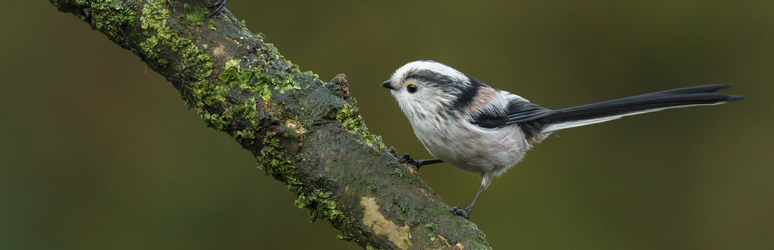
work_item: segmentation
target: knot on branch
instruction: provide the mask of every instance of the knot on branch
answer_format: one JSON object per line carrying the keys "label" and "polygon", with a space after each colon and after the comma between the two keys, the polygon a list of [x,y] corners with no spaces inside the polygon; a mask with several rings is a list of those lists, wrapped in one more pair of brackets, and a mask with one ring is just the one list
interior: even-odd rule
{"label": "knot on branch", "polygon": [[342,73],[343,74],[339,74],[330,81],[330,83],[333,87],[333,91],[338,95],[344,99],[347,99],[351,97],[351,96],[348,90],[349,86],[348,87],[348,82],[346,78],[346,75]]}

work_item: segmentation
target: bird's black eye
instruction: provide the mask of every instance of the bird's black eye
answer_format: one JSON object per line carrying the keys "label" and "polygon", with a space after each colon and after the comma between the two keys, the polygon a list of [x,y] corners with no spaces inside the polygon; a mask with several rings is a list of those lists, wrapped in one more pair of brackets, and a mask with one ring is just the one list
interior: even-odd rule
{"label": "bird's black eye", "polygon": [[409,82],[407,85],[407,91],[410,93],[415,93],[417,90],[417,86],[413,83]]}

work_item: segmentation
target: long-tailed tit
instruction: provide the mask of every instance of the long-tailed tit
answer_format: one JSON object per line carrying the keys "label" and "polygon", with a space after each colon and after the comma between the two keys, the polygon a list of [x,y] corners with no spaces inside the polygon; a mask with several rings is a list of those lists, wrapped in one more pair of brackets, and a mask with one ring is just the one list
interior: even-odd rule
{"label": "long-tailed tit", "polygon": [[417,168],[432,163],[446,162],[462,170],[480,174],[482,179],[480,188],[472,203],[465,210],[457,206],[451,212],[468,219],[472,209],[483,190],[491,184],[493,177],[499,176],[520,161],[533,144],[540,142],[555,131],[613,120],[625,116],[658,111],[670,108],[720,104],[730,101],[741,101],[744,97],[714,93],[718,90],[729,88],[731,85],[706,85],[663,91],[563,109],[553,110],[536,105],[517,95],[492,87],[481,81],[468,76],[444,64],[432,61],[415,61],[400,67],[382,86],[389,89],[409,121],[418,139],[436,159],[416,161],[407,157]]}

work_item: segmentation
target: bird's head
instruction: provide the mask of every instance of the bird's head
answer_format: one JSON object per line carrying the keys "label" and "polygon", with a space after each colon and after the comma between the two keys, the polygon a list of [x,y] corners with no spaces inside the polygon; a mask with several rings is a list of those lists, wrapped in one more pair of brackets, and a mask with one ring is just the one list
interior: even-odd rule
{"label": "bird's head", "polygon": [[444,114],[451,114],[451,111],[462,108],[461,105],[466,105],[460,100],[466,100],[475,95],[476,89],[471,78],[460,72],[444,64],[433,61],[423,60],[408,63],[395,71],[389,79],[380,85],[389,89],[406,116],[413,121]]}

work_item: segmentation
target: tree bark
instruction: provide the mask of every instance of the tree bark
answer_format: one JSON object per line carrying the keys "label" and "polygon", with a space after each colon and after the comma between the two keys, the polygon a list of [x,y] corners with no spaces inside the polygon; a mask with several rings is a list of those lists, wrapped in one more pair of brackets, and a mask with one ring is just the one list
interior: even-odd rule
{"label": "tree bark", "polygon": [[298,67],[281,56],[273,45],[265,42],[262,36],[251,33],[230,14],[221,14],[210,19],[204,18],[208,11],[204,0],[50,0],[60,11],[72,13],[109,37],[113,42],[137,55],[151,68],[167,78],[180,93],[186,104],[197,112],[211,128],[227,133],[255,156],[259,166],[276,179],[287,184],[289,190],[297,195],[296,206],[309,209],[311,218],[330,222],[340,233],[339,238],[354,242],[367,249],[422,249],[433,248],[490,249],[483,233],[471,222],[450,213],[449,208],[421,179],[415,168],[398,162],[395,149],[386,147],[379,136],[370,133],[359,115],[354,98],[349,95],[346,79],[341,74],[328,84],[310,72],[301,72]]}

